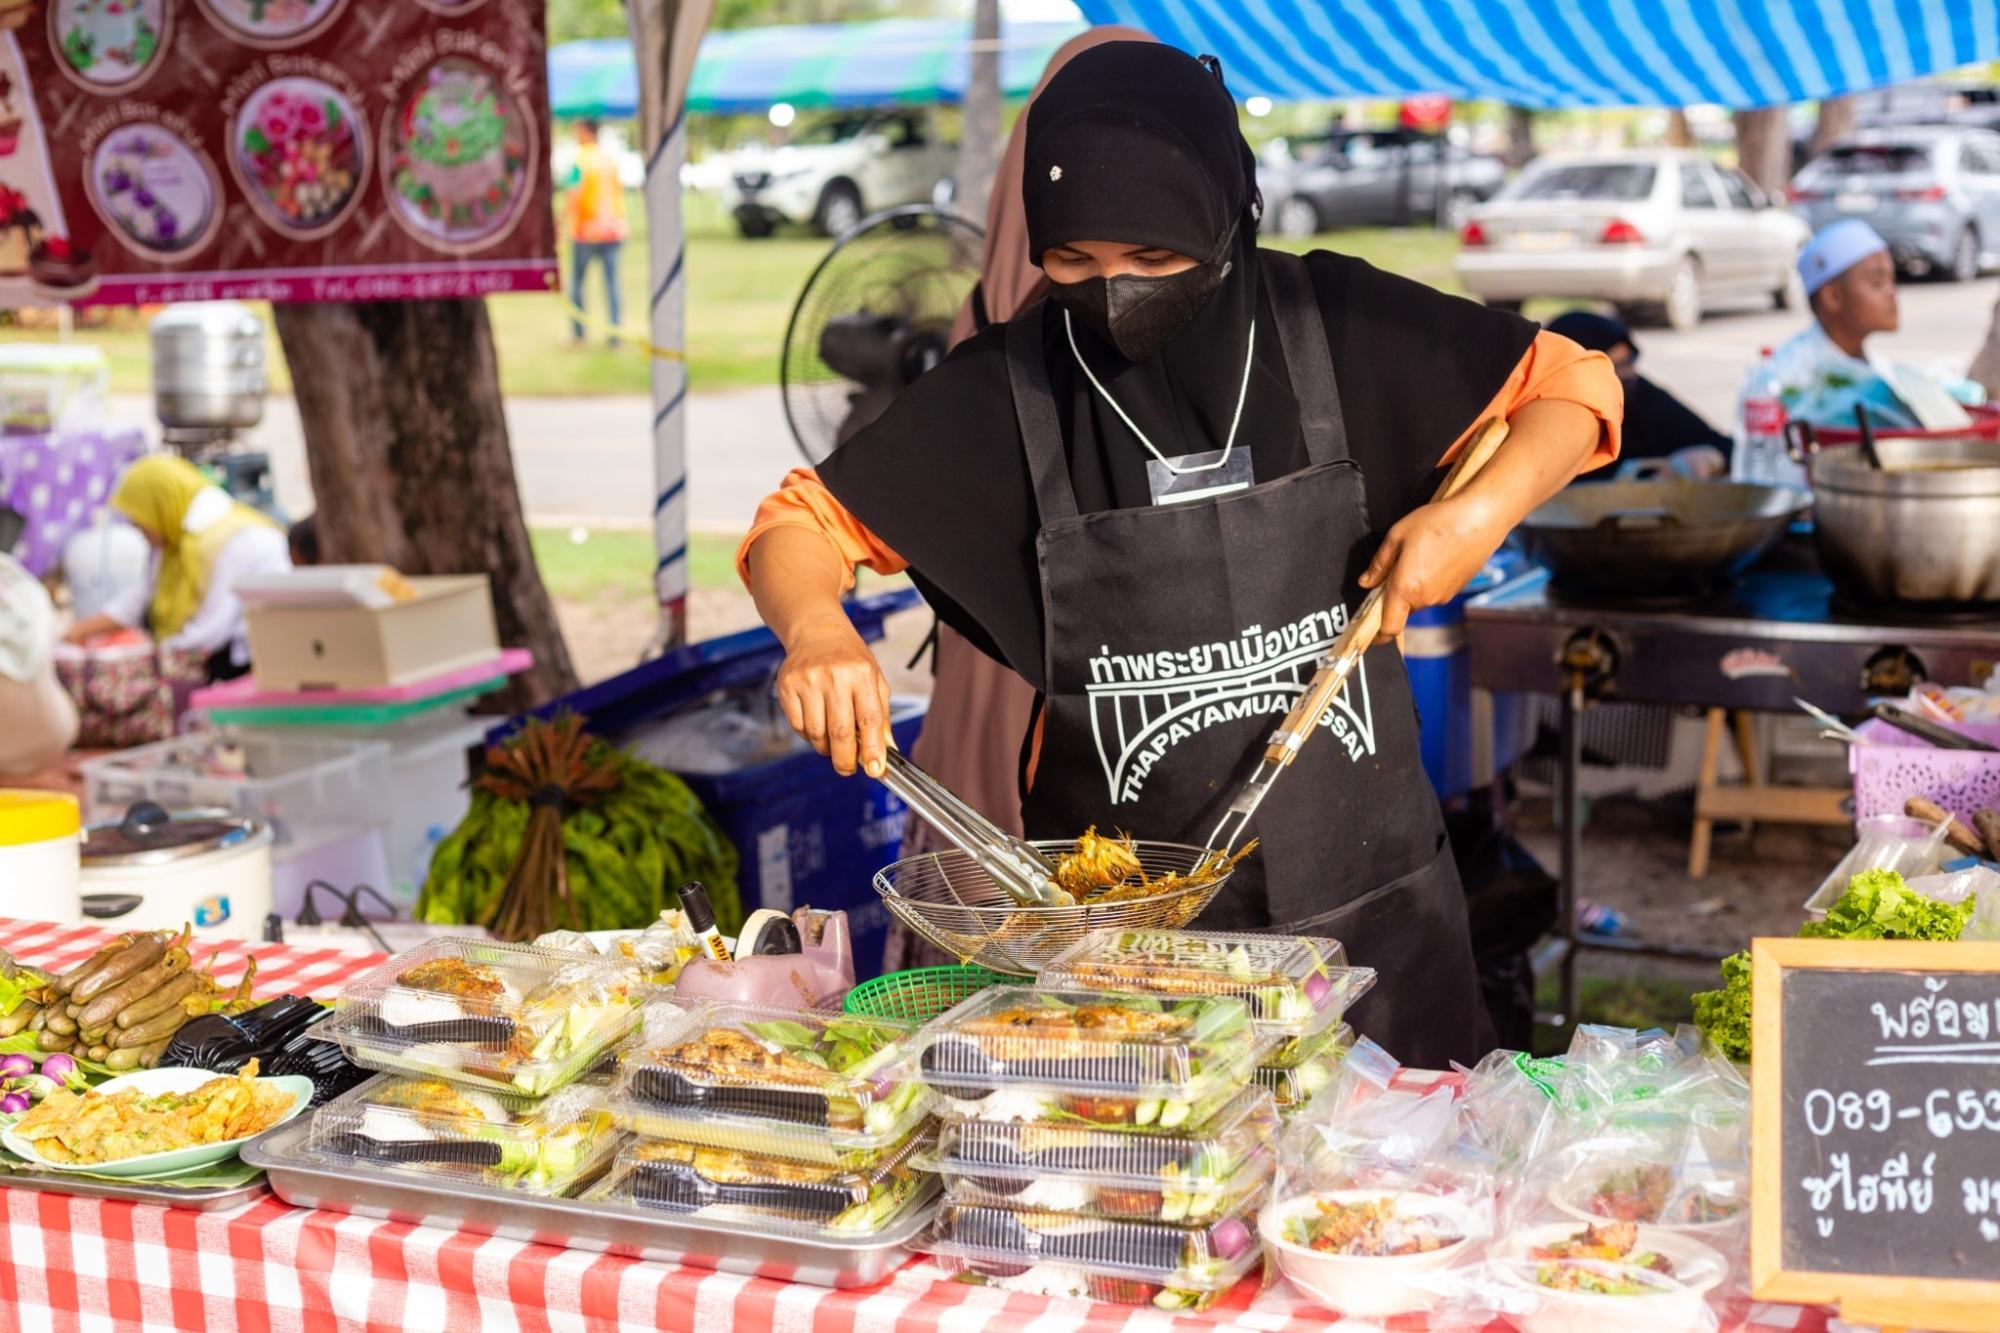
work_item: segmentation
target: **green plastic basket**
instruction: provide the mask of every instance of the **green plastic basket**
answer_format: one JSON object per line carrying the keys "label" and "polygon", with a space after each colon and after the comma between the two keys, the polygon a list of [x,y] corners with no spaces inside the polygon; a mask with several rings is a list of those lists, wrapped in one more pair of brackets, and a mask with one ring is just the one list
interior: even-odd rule
{"label": "green plastic basket", "polygon": [[849,992],[842,1006],[849,1015],[927,1022],[990,986],[1019,980],[974,965],[951,965],[899,971],[864,982]]}

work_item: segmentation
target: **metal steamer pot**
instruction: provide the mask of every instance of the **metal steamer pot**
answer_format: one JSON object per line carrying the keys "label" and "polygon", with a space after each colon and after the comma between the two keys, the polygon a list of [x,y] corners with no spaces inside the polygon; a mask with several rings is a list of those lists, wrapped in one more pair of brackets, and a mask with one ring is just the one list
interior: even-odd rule
{"label": "metal steamer pot", "polygon": [[1778,543],[1795,517],[1808,507],[1811,497],[1792,487],[1678,479],[1574,484],[1530,513],[1520,526],[1533,559],[1550,570],[1552,580],[1560,589],[1602,596],[1652,597],[1695,593],[1724,586]]}
{"label": "metal steamer pot", "polygon": [[1818,449],[1809,429],[1791,431],[1794,453],[1806,463],[1814,491],[1815,537],[1824,571],[1843,594],[1860,601],[1968,606],[2000,601],[2000,446],[1976,435],[1923,438],[1878,437],[1873,443],[1883,466],[1873,467],[1859,448]]}
{"label": "metal steamer pot", "polygon": [[155,408],[161,423],[171,431],[197,434],[221,434],[254,426],[262,419],[266,390],[264,322],[248,307],[234,301],[175,304],[154,319],[149,326],[152,349]]}

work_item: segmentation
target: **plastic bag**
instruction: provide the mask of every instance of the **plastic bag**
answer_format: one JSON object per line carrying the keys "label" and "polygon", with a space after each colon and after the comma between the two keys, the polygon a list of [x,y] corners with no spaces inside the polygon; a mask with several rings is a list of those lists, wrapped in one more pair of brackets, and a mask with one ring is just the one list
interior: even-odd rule
{"label": "plastic bag", "polygon": [[1641,1031],[1581,1026],[1552,1078],[1547,1064],[1533,1066],[1534,1079],[1512,1062],[1489,1058],[1468,1078],[1468,1113],[1504,1166],[1497,1231],[1476,1282],[1479,1298],[1531,1333],[1567,1330],[1707,1333],[1718,1326],[1718,1303],[1739,1289],[1747,1269],[1749,1166],[1749,1096],[1743,1076],[1692,1029]]}
{"label": "plastic bag", "polygon": [[1306,1299],[1347,1316],[1370,1317],[1449,1310],[1474,1313],[1479,1304],[1472,1282],[1483,1247],[1494,1235],[1495,1189],[1493,1163],[1464,1112],[1462,1076],[1415,1075],[1401,1069],[1378,1045],[1364,1039],[1352,1050],[1337,1081],[1286,1129],[1279,1142],[1279,1170],[1274,1196],[1258,1224],[1276,1269]]}

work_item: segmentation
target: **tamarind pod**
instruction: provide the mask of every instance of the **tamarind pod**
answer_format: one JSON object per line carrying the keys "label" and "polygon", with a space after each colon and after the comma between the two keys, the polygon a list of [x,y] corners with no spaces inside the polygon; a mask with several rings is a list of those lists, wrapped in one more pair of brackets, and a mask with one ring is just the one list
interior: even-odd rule
{"label": "tamarind pod", "polygon": [[93,1028],[80,1028],[78,1035],[79,1044],[87,1046],[93,1046],[107,1043],[107,1039],[111,1031],[115,1030],[108,1025],[103,1027]]}
{"label": "tamarind pod", "polygon": [[0,1019],[0,1037],[11,1037],[25,1029],[42,1011],[42,1006],[32,1001],[23,1000],[14,1010]]}
{"label": "tamarind pod", "polygon": [[206,975],[190,972],[185,972],[170,979],[165,985],[133,1002],[117,1014],[113,1022],[117,1028],[127,1028],[163,1013],[208,983]]}
{"label": "tamarind pod", "polygon": [[71,989],[72,1002],[86,1005],[97,996],[127,978],[145,970],[161,960],[167,951],[167,940],[159,935],[152,935],[134,944]]}
{"label": "tamarind pod", "polygon": [[80,1023],[86,1026],[108,1026],[122,1009],[153,992],[189,966],[190,958],[185,949],[173,948],[168,950],[158,962],[108,988],[89,1002],[79,1016]]}

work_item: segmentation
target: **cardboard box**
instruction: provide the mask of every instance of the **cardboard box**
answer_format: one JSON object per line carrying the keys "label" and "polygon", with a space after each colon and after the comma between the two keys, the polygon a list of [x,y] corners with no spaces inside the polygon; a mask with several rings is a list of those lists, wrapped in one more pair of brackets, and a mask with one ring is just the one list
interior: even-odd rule
{"label": "cardboard box", "polygon": [[403,685],[499,659],[500,648],[487,575],[411,577],[417,597],[388,607],[263,605],[246,610],[253,674],[259,689],[287,691],[358,689]]}

